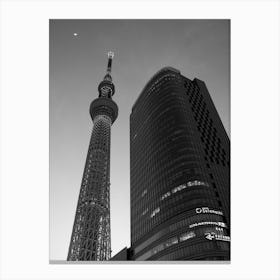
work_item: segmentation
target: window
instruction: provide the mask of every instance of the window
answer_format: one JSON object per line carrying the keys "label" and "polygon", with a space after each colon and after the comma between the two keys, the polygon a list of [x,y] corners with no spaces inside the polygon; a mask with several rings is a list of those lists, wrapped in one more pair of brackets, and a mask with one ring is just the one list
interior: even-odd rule
{"label": "window", "polygon": [[161,244],[159,245],[152,250],[152,254],[155,254],[163,250],[164,248],[164,244]]}
{"label": "window", "polygon": [[169,191],[168,192],[163,195],[162,194],[161,200],[163,200],[170,196],[171,194]]}
{"label": "window", "polygon": [[195,223],[189,225],[189,228],[198,227],[196,226],[211,225],[215,225],[221,227],[226,227],[225,223],[221,222],[213,221],[204,221]]}
{"label": "window", "polygon": [[141,196],[144,197],[147,193],[147,189],[146,189],[142,192]]}
{"label": "window", "polygon": [[152,218],[158,213],[160,212],[160,207],[158,207],[154,210],[153,210],[152,214],[149,216]]}
{"label": "window", "polygon": [[165,246],[166,248],[170,246],[178,243],[178,238],[176,237],[174,237],[166,241]]}
{"label": "window", "polygon": [[148,212],[148,208],[147,208],[142,212],[142,216],[146,214]]}
{"label": "window", "polygon": [[195,234],[192,230],[191,232],[187,232],[180,235],[179,240],[180,238],[180,242],[187,240],[191,238],[195,237]]}
{"label": "window", "polygon": [[181,185],[180,185],[172,189],[172,193],[176,193],[177,191],[181,191],[181,190],[186,188],[186,186],[187,185],[183,184]]}
{"label": "window", "polygon": [[195,180],[196,181],[191,181],[187,183],[187,186],[208,186],[210,185],[206,182]]}

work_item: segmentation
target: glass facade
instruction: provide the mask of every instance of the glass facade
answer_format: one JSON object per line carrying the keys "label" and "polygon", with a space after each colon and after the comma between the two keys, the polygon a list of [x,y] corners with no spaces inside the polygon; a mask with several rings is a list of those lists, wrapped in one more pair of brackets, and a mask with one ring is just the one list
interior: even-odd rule
{"label": "glass facade", "polygon": [[[130,139],[131,191],[131,254],[133,260],[146,260],[215,259],[229,260],[230,212],[229,187],[229,140],[210,96],[204,83],[196,79],[192,81],[181,75],[179,71],[168,66],[155,74],[145,87],[133,107],[130,119]],[[226,236],[224,239],[218,236]]]}

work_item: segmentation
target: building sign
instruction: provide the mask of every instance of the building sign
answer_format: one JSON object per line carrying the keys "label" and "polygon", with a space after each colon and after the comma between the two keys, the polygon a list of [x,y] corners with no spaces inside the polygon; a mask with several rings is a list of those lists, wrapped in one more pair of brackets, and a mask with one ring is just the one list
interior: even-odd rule
{"label": "building sign", "polygon": [[203,207],[201,208],[196,208],[196,210],[195,210],[197,214],[204,213],[210,213],[219,215],[223,215],[223,212],[221,211],[210,209],[207,207]]}
{"label": "building sign", "polygon": [[205,238],[209,240],[217,240],[230,242],[230,237],[228,236],[217,234],[213,232],[207,232],[209,233],[205,233]]}

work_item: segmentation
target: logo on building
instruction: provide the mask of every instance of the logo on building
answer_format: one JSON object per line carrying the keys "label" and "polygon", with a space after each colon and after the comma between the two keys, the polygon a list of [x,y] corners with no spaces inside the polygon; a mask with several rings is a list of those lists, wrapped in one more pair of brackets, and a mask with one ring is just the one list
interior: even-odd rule
{"label": "logo on building", "polygon": [[223,215],[223,212],[221,211],[210,209],[207,207],[204,207],[200,208],[196,208],[196,212],[197,214],[204,213],[210,213],[219,215]]}
{"label": "logo on building", "polygon": [[230,242],[230,237],[228,236],[217,234],[213,232],[209,232],[205,233],[205,238],[209,240],[217,240]]}

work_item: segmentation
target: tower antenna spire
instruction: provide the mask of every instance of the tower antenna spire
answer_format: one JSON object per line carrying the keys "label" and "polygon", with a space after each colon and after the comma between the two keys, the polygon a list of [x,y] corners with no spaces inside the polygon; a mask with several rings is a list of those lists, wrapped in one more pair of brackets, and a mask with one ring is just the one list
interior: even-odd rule
{"label": "tower antenna spire", "polygon": [[98,88],[99,93],[99,97],[105,97],[110,98],[114,95],[115,91],[115,88],[113,83],[112,80],[111,72],[112,68],[112,62],[114,55],[115,54],[111,51],[110,50],[107,54],[108,58],[107,68],[106,73],[103,79],[99,85]]}
{"label": "tower antenna spire", "polygon": [[112,65],[112,61],[114,56],[114,52],[110,51],[107,53],[108,57],[107,72],[107,74],[110,74],[111,73]]}

